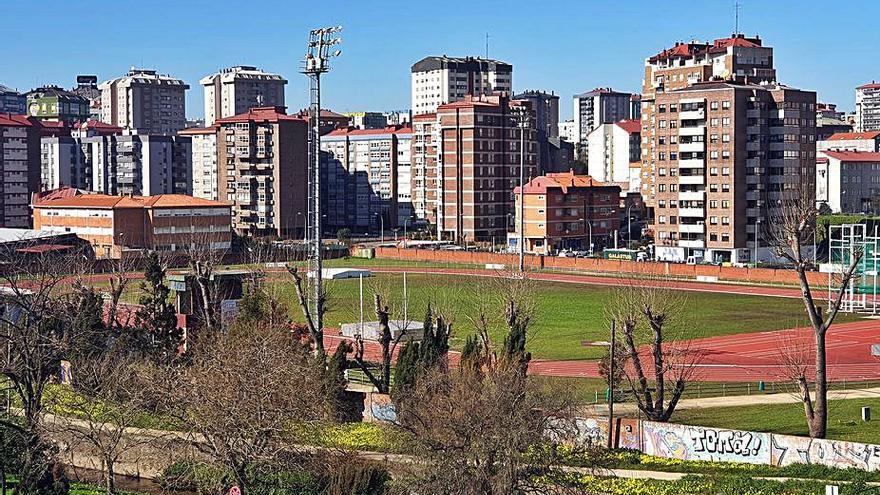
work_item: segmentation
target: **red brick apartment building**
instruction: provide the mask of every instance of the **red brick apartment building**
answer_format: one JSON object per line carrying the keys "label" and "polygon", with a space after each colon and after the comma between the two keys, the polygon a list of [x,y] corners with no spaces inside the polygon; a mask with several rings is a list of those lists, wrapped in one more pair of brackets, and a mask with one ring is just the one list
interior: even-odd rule
{"label": "red brick apartment building", "polygon": [[308,122],[304,118],[285,114],[285,107],[256,107],[243,114],[217,120],[217,177],[218,199],[233,203],[233,229],[241,235],[302,238],[304,232],[303,219],[306,215],[308,188]]}
{"label": "red brick apartment building", "polygon": [[[531,112],[528,102],[509,99],[505,93],[486,96],[466,96],[464,100],[438,106],[436,115],[439,143],[437,168],[439,187],[437,208],[439,229],[445,238],[460,242],[504,240],[514,220],[512,189],[520,184],[520,131],[512,115],[512,110],[520,106]],[[537,150],[533,117],[525,130],[525,179],[537,176]]]}
{"label": "red brick apartment building", "polygon": [[815,187],[816,127],[816,94],[776,83],[771,48],[762,46],[760,39],[738,35],[708,44],[679,44],[647,60],[645,85],[642,102],[642,194],[652,211],[657,259],[682,261],[690,255],[717,262],[749,262],[757,250],[760,260],[773,259],[760,232],[760,224],[768,226],[780,200],[802,188],[812,191]]}
{"label": "red brick apartment building", "polygon": [[[590,176],[568,173],[552,173],[537,177],[526,183],[524,194],[525,202],[525,251],[537,254],[550,254],[563,249],[589,250],[591,243],[597,249],[614,243],[610,238],[620,227],[620,187],[614,184],[595,181]],[[520,217],[519,212],[520,188],[516,187],[513,192],[516,199],[516,232],[519,233]]]}
{"label": "red brick apartment building", "polygon": [[231,241],[231,206],[227,203],[174,194],[151,196],[111,196],[100,194],[80,194],[36,200],[33,205],[34,215],[34,229],[57,229],[75,233],[81,238],[91,243],[96,257],[118,259],[124,256],[140,255],[143,250],[170,251],[179,251],[193,243],[219,250],[229,249]]}

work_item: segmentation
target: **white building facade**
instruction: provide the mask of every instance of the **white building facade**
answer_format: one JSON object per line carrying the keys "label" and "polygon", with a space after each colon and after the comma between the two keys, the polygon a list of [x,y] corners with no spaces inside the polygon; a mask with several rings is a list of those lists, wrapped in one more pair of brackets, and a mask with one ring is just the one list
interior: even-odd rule
{"label": "white building facade", "polygon": [[132,68],[125,76],[104,82],[97,87],[101,90],[101,107],[102,121],[109,124],[151,135],[173,135],[186,126],[185,105],[185,93],[189,86],[182,80],[159,74],[154,70]]}
{"label": "white building facade", "polygon": [[832,213],[873,214],[880,212],[880,152],[840,151],[825,151],[818,153],[816,169],[816,199],[817,207],[828,206]]}
{"label": "white building facade", "polygon": [[855,107],[855,131],[860,132],[875,131],[880,130],[880,83],[873,81],[871,83],[860,86],[856,88]]}
{"label": "white building facade", "polygon": [[468,94],[478,96],[500,91],[512,93],[512,65],[501,61],[476,57],[448,57],[444,55],[427,57],[414,64],[411,69],[412,86],[411,91],[412,101],[411,110],[413,115],[417,115],[435,112],[440,105],[462,100]]}
{"label": "white building facade", "polygon": [[284,92],[287,81],[281,75],[265,72],[252,66],[234,66],[202,78],[200,82],[204,89],[205,127],[211,127],[217,119],[235,116],[256,107],[285,106],[285,97]]}
{"label": "white building facade", "polygon": [[192,189],[193,196],[211,200],[219,200],[218,185],[217,140],[217,131],[213,126],[204,128],[188,128],[179,132],[177,136],[187,136],[191,141]]}
{"label": "white building facade", "polygon": [[641,150],[640,135],[640,120],[625,120],[611,124],[603,124],[588,135],[588,175],[600,182],[614,183],[621,186],[622,193],[634,192],[638,193],[640,189],[640,156]]}

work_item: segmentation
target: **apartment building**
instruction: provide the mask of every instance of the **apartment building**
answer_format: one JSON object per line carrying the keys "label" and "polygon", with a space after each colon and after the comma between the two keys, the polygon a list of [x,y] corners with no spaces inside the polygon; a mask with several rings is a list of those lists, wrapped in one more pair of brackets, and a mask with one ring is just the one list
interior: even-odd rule
{"label": "apartment building", "polygon": [[436,113],[430,113],[413,116],[413,137],[411,145],[411,196],[415,221],[419,225],[437,225],[439,183],[438,158],[439,130]]}
{"label": "apartment building", "polygon": [[818,153],[816,161],[816,204],[820,209],[826,206],[833,213],[863,214],[880,215],[880,151],[851,151],[827,150]]}
{"label": "apartment building", "polygon": [[[320,112],[319,128],[322,136],[336,129],[349,127],[351,125],[350,118],[346,115],[329,110],[323,109]],[[310,115],[308,109],[303,109],[293,116],[304,120],[310,123]]]}
{"label": "apartment building", "polygon": [[880,130],[880,84],[873,80],[871,83],[865,84],[856,88],[855,108],[855,132],[864,132]]}
{"label": "apartment building", "polygon": [[126,75],[100,84],[102,121],[115,126],[131,129],[143,134],[156,135],[173,135],[178,131],[186,127],[185,104],[185,93],[190,87],[184,81],[165,75],[158,74],[156,70],[132,68]]}
{"label": "apartment building", "polygon": [[603,124],[608,124],[631,118],[632,94],[615,91],[610,88],[597,88],[591,91],[573,96],[573,112],[575,148],[577,158],[585,159],[588,154],[588,135]]}
{"label": "apartment building", "polygon": [[[514,198],[513,189],[520,184],[520,153],[524,152],[525,180],[537,176],[537,150],[533,118],[529,122],[527,128],[521,129],[511,117],[511,109],[524,107],[530,111],[528,102],[510,100],[504,93],[486,96],[467,96],[461,101],[440,105],[437,110],[436,121],[439,136],[437,153],[438,159],[438,230],[441,236],[460,243],[473,242],[499,241],[505,238],[508,231],[512,230]],[[520,147],[520,131],[525,133],[525,148]]]}
{"label": "apartment building", "polygon": [[71,126],[69,133],[58,132],[41,137],[41,189],[51,190],[66,186],[79,189],[93,190],[94,146],[105,137],[122,134],[123,129],[96,121],[90,120],[84,123]]}
{"label": "apartment building", "polygon": [[[815,93],[776,84],[758,84],[727,81],[698,82],[672,91],[657,92],[654,98],[649,131],[651,154],[649,158],[655,169],[653,180],[656,188],[654,224],[656,255],[659,259],[682,260],[689,256],[701,257],[718,262],[745,262],[751,260],[756,242],[763,244],[757,224],[763,222],[766,226],[778,212],[776,204],[800,189],[812,190],[815,186]],[[764,248],[758,256],[765,261],[770,250]]]}
{"label": "apartment building", "polygon": [[214,200],[219,200],[218,191],[217,132],[216,126],[210,127],[194,127],[185,129],[178,132],[178,137],[188,137],[191,141],[192,191],[193,196],[205,199]]}
{"label": "apartment building", "polygon": [[0,85],[0,114],[4,113],[9,114],[23,115],[27,113],[27,97],[15,90],[6,86]]}
{"label": "apartment building", "polygon": [[527,182],[521,197],[519,185],[514,189],[516,218],[515,231],[508,236],[508,248],[518,250],[520,223],[520,199],[524,197],[524,250],[529,253],[550,255],[562,250],[589,250],[600,249],[613,244],[613,237],[620,228],[620,200],[621,188],[617,185],[597,181],[589,176],[575,174],[571,171],[565,173],[553,173],[536,177]]}
{"label": "apartment building", "polygon": [[388,125],[397,125],[388,123],[388,118],[385,114],[378,112],[351,112],[343,114],[349,118],[350,125],[358,129],[380,129],[384,128]]}
{"label": "apartment building", "polygon": [[266,72],[252,66],[232,66],[202,78],[200,82],[204,89],[205,120],[204,125],[208,127],[212,126],[217,119],[231,117],[246,112],[251,108],[258,107],[264,107],[285,106],[285,97],[284,92],[287,81],[280,75]]}
{"label": "apartment building", "polygon": [[100,194],[74,194],[37,201],[33,204],[35,229],[55,229],[73,233],[92,244],[96,257],[116,259],[132,256],[140,256],[147,250],[174,252],[188,249],[192,245],[218,250],[230,249],[232,235],[230,204],[175,194],[148,196],[129,195],[115,196]]}
{"label": "apartment building", "polygon": [[87,99],[89,103],[89,120],[100,121],[102,117],[101,108],[101,92],[98,88],[98,78],[94,75],[78,75],[76,79],[78,85],[70,90],[71,92]]}
{"label": "apartment building", "polygon": [[880,152],[880,131],[871,131],[867,132],[854,132],[836,133],[831,135],[825,140],[817,141],[817,151],[827,151],[825,150],[845,151]]}
{"label": "apartment building", "polygon": [[27,95],[28,115],[43,120],[59,122],[66,124],[71,124],[75,122],[84,122],[88,120],[90,115],[90,109],[89,100],[84,97],[56,86],[43,86],[30,91]]}
{"label": "apartment building", "polygon": [[414,115],[436,112],[440,105],[462,100],[467,95],[479,96],[499,92],[512,93],[512,65],[501,61],[476,57],[451,57],[444,56],[429,56],[413,64],[411,68],[412,97],[411,110]]}
{"label": "apartment building", "polygon": [[639,193],[640,189],[641,121],[629,119],[609,124],[603,124],[588,135],[587,174],[596,181],[612,183],[619,185],[624,193]]}
{"label": "apartment building", "polygon": [[0,227],[13,228],[29,228],[31,224],[29,204],[31,195],[39,190],[40,172],[40,125],[37,119],[20,115],[0,114],[0,172],[2,172],[2,188],[0,194]]}
{"label": "apartment building", "polygon": [[217,120],[218,198],[233,203],[233,228],[240,235],[263,236],[277,236],[283,238],[302,238],[305,231],[303,222],[307,215],[308,181],[308,121],[296,116],[286,115],[284,107],[257,107],[235,116]]}
{"label": "apartment building", "polygon": [[694,41],[686,43],[678,43],[645,60],[643,87],[641,96],[643,137],[642,162],[642,194],[648,207],[653,207],[656,190],[653,181],[656,174],[656,139],[650,132],[657,119],[655,112],[655,99],[657,94],[677,90],[699,82],[716,81],[733,81],[743,83],[756,83],[777,81],[773,61],[773,49],[764,45],[759,37],[747,37],[742,34],[735,34],[728,38],[717,39],[710,43]]}
{"label": "apartment building", "polygon": [[559,139],[559,97],[552,93],[534,90],[529,90],[514,96],[515,100],[528,101],[534,111],[536,134],[536,138],[538,145],[538,163],[539,169],[543,174],[563,164],[556,163],[560,160],[558,150],[560,146]]}
{"label": "apartment building", "polygon": [[349,228],[361,232],[377,232],[384,227],[388,230],[399,227],[412,221],[411,144],[413,135],[412,128],[401,126],[391,126],[381,129],[337,129],[322,137],[321,141],[323,169],[322,189],[324,225],[331,234],[341,228]]}

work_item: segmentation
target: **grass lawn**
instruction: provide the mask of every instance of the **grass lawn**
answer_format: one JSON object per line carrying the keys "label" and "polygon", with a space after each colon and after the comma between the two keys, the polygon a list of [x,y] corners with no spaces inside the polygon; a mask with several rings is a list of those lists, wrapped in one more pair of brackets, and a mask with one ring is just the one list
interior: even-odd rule
{"label": "grass lawn", "polygon": [[[747,430],[804,436],[808,436],[808,430],[805,423],[803,407],[801,403],[764,405],[681,410],[673,414],[672,422],[713,427]],[[844,399],[829,401],[828,438],[868,443],[880,444],[880,422],[876,419],[866,423],[860,421],[860,408],[867,405],[876,411],[880,410],[880,397],[871,399]]]}
{"label": "grass lawn", "polygon": [[[605,306],[613,295],[613,288],[607,287],[550,282],[538,282],[538,311],[531,328],[528,348],[536,359],[596,359],[603,353],[600,348],[581,347],[581,341],[607,340],[609,335]],[[789,328],[806,324],[802,302],[798,299],[691,292],[681,292],[683,306],[689,310],[675,317],[667,329],[668,338],[687,339]],[[407,314],[410,319],[422,321],[428,301],[453,319],[455,332],[452,346],[459,347],[474,329],[468,317],[473,316],[479,301],[496,301],[498,292],[487,280],[471,277],[417,274],[417,270],[407,276],[409,301]],[[328,282],[329,309],[325,319],[328,326],[357,322],[359,317],[358,280],[352,279]],[[392,312],[392,319],[403,319],[402,274],[377,274],[364,280],[364,317],[366,321],[374,320],[372,293],[377,292],[385,295]],[[292,285],[284,276],[276,279],[287,298],[293,319],[303,321]],[[500,344],[504,334],[503,321],[494,322],[493,338]],[[839,322],[851,321],[856,317],[849,315],[839,315]],[[503,315],[502,309],[496,304],[495,315]]]}

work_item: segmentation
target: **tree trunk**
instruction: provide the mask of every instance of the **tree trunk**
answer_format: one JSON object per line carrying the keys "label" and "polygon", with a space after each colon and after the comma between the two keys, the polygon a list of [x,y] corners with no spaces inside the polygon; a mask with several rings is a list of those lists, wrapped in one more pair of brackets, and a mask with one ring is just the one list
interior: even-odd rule
{"label": "tree trunk", "polygon": [[816,360],[815,395],[813,407],[813,415],[809,422],[810,437],[814,438],[825,438],[827,431],[827,391],[826,358],[826,333],[824,330],[816,331]]}
{"label": "tree trunk", "polygon": [[107,495],[113,495],[116,493],[115,484],[115,469],[114,462],[110,456],[107,456],[105,460],[106,472],[105,486],[105,490]]}

